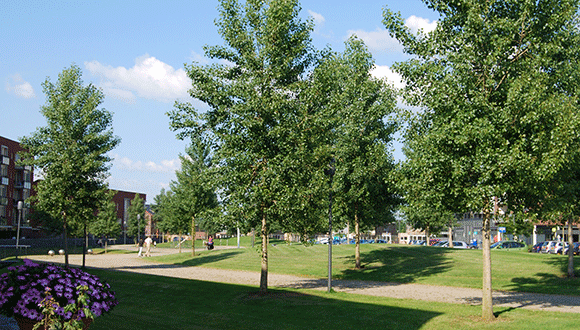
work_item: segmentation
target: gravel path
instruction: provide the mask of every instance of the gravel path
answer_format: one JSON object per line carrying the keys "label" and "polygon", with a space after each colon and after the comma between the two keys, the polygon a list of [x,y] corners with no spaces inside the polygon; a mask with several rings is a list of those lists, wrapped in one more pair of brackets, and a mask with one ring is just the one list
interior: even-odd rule
{"label": "gravel path", "polygon": [[[260,272],[225,270],[201,267],[188,267],[155,263],[147,258],[139,258],[134,254],[108,254],[106,255],[87,255],[86,266],[92,267],[199,280],[259,286]],[[333,280],[333,290],[343,292],[397,298],[452,303],[477,305],[481,304],[481,289],[475,289],[414,284],[407,284],[345,280]],[[507,307],[532,309],[536,310],[580,313],[580,296],[568,296],[494,291],[493,296],[494,307]],[[269,287],[305,288],[323,290],[327,290],[327,279],[318,279],[269,273],[268,278]],[[32,260],[58,262],[64,262],[64,256],[29,256]],[[153,256],[171,253],[178,253],[178,249],[168,249],[156,248],[152,250]],[[69,257],[69,263],[78,265],[82,264],[82,256],[74,255]],[[114,249],[127,249],[136,250],[133,246],[115,246]],[[232,248],[234,247],[216,246],[216,249]]]}

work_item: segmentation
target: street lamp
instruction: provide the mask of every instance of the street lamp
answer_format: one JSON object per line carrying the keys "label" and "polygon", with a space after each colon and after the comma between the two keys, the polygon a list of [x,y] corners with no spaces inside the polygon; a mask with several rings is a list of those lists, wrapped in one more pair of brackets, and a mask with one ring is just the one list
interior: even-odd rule
{"label": "street lamp", "polygon": [[18,259],[19,253],[19,246],[20,230],[21,218],[23,206],[23,201],[18,201],[17,205],[18,215],[17,235],[16,242],[16,259]]}
{"label": "street lamp", "polygon": [[335,173],[335,160],[333,157],[330,162],[330,168],[325,169],[324,173],[330,177],[330,181],[329,204],[329,238],[328,245],[329,243],[328,256],[328,292],[331,292],[332,288],[332,247],[333,243],[332,228],[332,187],[333,177]]}

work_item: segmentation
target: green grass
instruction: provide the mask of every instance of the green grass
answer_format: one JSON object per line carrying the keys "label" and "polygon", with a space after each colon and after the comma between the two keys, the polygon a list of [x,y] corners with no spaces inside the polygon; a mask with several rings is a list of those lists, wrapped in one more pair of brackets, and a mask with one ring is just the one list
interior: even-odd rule
{"label": "green grass", "polygon": [[[362,244],[361,249],[361,260],[364,268],[358,271],[354,267],[354,245],[333,246],[333,278],[340,279],[394,282],[481,288],[482,278],[482,251],[426,247],[373,244]],[[567,256],[536,254],[523,251],[515,251],[493,250],[492,255],[492,282],[494,290],[498,290],[573,295],[580,295],[580,278],[570,278],[566,277],[567,267]],[[304,246],[300,244],[288,245],[284,243],[269,247],[269,272],[321,278],[327,277],[328,245]],[[260,271],[260,254],[257,244],[254,249],[250,248],[207,251],[201,249],[195,257],[185,253],[154,257],[156,261],[187,266],[200,266],[224,269],[233,269],[255,271]],[[575,271],[580,276],[580,257],[575,257]]]}
{"label": "green grass", "polygon": [[243,286],[102,270],[88,270],[103,279],[107,280],[116,291],[120,304],[109,314],[97,318],[90,330],[113,329],[285,329],[532,329],[570,329],[578,326],[578,314],[530,311],[521,309],[495,308],[497,320],[489,323],[480,320],[481,307],[386,298],[340,293],[329,293],[310,290],[272,290],[266,295],[258,295],[256,287]]}

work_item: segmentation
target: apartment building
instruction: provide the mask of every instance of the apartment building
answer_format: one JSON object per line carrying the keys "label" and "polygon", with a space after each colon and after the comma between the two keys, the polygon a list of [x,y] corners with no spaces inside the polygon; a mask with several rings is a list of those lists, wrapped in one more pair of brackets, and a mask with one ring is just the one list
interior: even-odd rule
{"label": "apartment building", "polygon": [[[0,232],[0,238],[7,238],[16,237],[19,215],[21,220],[21,236],[31,235],[33,231],[28,220],[29,206],[24,201],[30,196],[32,187],[33,175],[33,168],[30,166],[21,166],[17,164],[20,158],[19,153],[25,151],[18,142],[4,137],[0,136]],[[18,207],[20,201],[21,208]]]}

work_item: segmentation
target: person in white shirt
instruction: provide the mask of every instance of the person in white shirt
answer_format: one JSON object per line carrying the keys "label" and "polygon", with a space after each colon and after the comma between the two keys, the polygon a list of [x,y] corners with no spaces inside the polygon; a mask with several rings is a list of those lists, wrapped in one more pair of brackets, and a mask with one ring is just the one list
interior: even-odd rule
{"label": "person in white shirt", "polygon": [[151,255],[150,252],[151,248],[152,240],[150,236],[149,236],[145,239],[146,251],[145,256],[148,257],[152,256]]}

